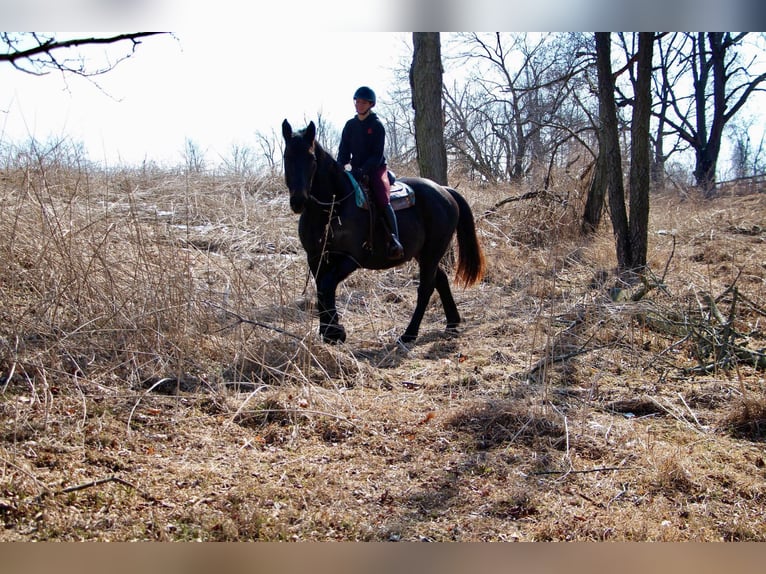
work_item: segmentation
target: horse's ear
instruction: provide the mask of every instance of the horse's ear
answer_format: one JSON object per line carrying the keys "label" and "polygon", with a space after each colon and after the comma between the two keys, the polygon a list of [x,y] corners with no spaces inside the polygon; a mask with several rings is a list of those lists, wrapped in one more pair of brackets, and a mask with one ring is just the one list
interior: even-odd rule
{"label": "horse's ear", "polygon": [[282,133],[285,140],[288,140],[292,135],[292,128],[289,123],[287,119],[285,119],[282,124]]}
{"label": "horse's ear", "polygon": [[311,121],[307,127],[305,133],[305,137],[308,141],[313,142],[316,136],[316,127],[313,121]]}

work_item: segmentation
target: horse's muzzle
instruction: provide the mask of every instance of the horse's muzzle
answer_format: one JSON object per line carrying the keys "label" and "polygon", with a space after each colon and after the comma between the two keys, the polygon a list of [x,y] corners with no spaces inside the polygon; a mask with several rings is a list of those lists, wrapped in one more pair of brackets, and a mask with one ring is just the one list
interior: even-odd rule
{"label": "horse's muzzle", "polygon": [[306,203],[306,198],[302,196],[290,196],[290,206],[293,212],[297,214],[302,213],[305,207]]}

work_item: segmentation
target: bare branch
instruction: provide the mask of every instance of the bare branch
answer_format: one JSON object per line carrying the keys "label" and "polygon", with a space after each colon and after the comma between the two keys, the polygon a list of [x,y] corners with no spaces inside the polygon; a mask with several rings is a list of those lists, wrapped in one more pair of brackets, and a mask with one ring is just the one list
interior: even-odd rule
{"label": "bare branch", "polygon": [[[135,52],[142,39],[151,36],[165,34],[165,32],[134,32],[105,37],[90,37],[59,40],[54,36],[40,35],[34,32],[24,33],[16,33],[2,32],[0,36],[0,45],[5,44],[5,52],[0,53],[0,62],[8,62],[16,69],[25,73],[41,76],[54,71],[88,77],[104,74],[126,59],[130,58]],[[118,44],[122,42],[131,42],[129,51],[114,61],[107,62],[105,66],[89,69],[85,57],[78,52],[76,57],[72,58],[61,57],[69,50],[90,46]]]}

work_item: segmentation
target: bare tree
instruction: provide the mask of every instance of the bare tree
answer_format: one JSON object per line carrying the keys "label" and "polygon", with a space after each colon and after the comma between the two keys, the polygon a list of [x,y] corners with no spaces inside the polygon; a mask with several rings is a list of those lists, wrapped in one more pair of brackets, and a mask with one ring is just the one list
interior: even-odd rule
{"label": "bare tree", "polygon": [[[341,132],[327,120],[321,110],[317,112],[315,124],[316,126],[317,139],[325,149],[334,154],[338,149],[341,138]],[[278,139],[282,141],[281,135]]]}
{"label": "bare tree", "polygon": [[468,81],[449,87],[446,91],[448,149],[462,162],[489,180],[517,180],[527,175],[536,165],[549,165],[563,141],[570,140],[584,125],[592,129],[591,123],[579,107],[576,93],[584,89],[587,81],[581,73],[586,62],[582,57],[583,34],[480,34],[470,33],[457,36],[462,50],[456,59],[471,67]]}
{"label": "bare tree", "polygon": [[638,33],[638,45],[635,69],[635,74],[631,73],[634,78],[634,102],[631,125],[631,161],[629,175],[630,198],[629,203],[630,219],[629,228],[630,258],[624,262],[624,266],[633,271],[643,272],[647,264],[650,176],[650,126],[652,106],[652,98],[651,89],[654,34],[650,32]]}
{"label": "bare tree", "polygon": [[669,126],[667,120],[669,116],[671,104],[670,94],[676,85],[680,83],[683,76],[682,69],[677,63],[683,52],[675,47],[674,39],[677,34],[658,34],[656,38],[657,67],[653,76],[654,108],[653,113],[656,119],[652,141],[653,149],[651,169],[651,181],[659,188],[664,187],[666,162],[675,154],[685,151],[689,146],[680,136],[680,134]]}
{"label": "bare tree", "polygon": [[[606,133],[604,129],[598,129],[598,154],[592,168],[592,174],[584,208],[581,229],[583,234],[588,235],[596,232],[601,222],[608,183],[607,149],[609,144],[606,139]],[[607,112],[602,106],[600,110],[601,123],[602,127],[609,121],[604,119],[603,114]]]}
{"label": "bare tree", "polygon": [[618,262],[627,262],[629,257],[628,228],[627,214],[624,199],[624,188],[622,162],[619,139],[619,133],[615,95],[615,80],[612,71],[611,48],[611,33],[595,33],[596,60],[598,79],[599,115],[599,158],[596,166],[604,171],[598,177],[604,188],[600,190],[591,189],[602,199],[608,194],[610,207],[610,213],[615,237]]}
{"label": "bare tree", "polygon": [[755,92],[764,91],[761,85],[766,79],[766,72],[757,73],[766,65],[763,49],[756,50],[746,61],[744,45],[750,38],[760,39],[753,33],[710,32],[706,33],[681,33],[670,36],[668,46],[669,56],[676,65],[670,72],[677,81],[668,82],[664,95],[669,103],[659,116],[665,124],[671,128],[693,149],[695,156],[694,176],[697,184],[707,196],[715,194],[716,173],[725,127],[736,115]]}
{"label": "bare tree", "polygon": [[415,142],[414,111],[412,107],[412,94],[409,84],[409,72],[410,64],[407,64],[406,70],[401,78],[389,87],[389,101],[377,104],[381,110],[379,115],[384,123],[386,132],[386,146],[385,153],[390,165],[405,164],[417,159],[417,153]]}
{"label": "bare tree", "polygon": [[204,172],[206,164],[205,159],[205,152],[200,148],[199,144],[190,138],[185,138],[184,146],[182,153],[187,174],[200,174]]}
{"label": "bare tree", "polygon": [[253,174],[253,154],[252,149],[245,145],[238,143],[232,143],[228,157],[221,155],[223,166],[226,172],[236,177],[247,177]]}
{"label": "bare tree", "polygon": [[745,178],[762,174],[765,168],[763,160],[764,144],[763,134],[757,145],[753,145],[750,132],[755,120],[739,118],[727,125],[727,133],[732,145],[731,159],[732,169],[731,176],[735,178]]}

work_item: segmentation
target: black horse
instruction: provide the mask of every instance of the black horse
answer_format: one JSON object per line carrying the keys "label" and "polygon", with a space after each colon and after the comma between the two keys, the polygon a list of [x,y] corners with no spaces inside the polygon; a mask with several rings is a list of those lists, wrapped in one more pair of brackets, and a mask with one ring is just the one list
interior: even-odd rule
{"label": "black horse", "polygon": [[[416,306],[410,322],[400,340],[405,344],[415,340],[427,306],[434,289],[439,293],[446,316],[447,330],[454,333],[460,321],[460,316],[451,292],[447,275],[438,265],[457,230],[458,244],[456,281],[467,287],[481,280],[484,269],[484,257],[477,238],[472,211],[463,197],[454,190],[423,178],[400,178],[415,191],[415,205],[397,212],[400,239],[405,251],[403,259],[392,261],[386,257],[385,236],[382,229],[378,237],[371,233],[371,218],[367,211],[357,206],[353,184],[335,160],[316,140],[316,128],[313,121],[304,129],[295,132],[286,119],[281,128],[285,142],[284,159],[285,180],[290,194],[290,208],[299,215],[299,238],[307,254],[308,264],[316,284],[321,334],[325,342],[344,342],[346,337],[345,329],[339,323],[335,300],[337,285],[358,268],[385,269],[400,265],[413,258],[419,262],[420,274]],[[370,248],[371,236],[373,246],[377,244],[381,248]]]}

